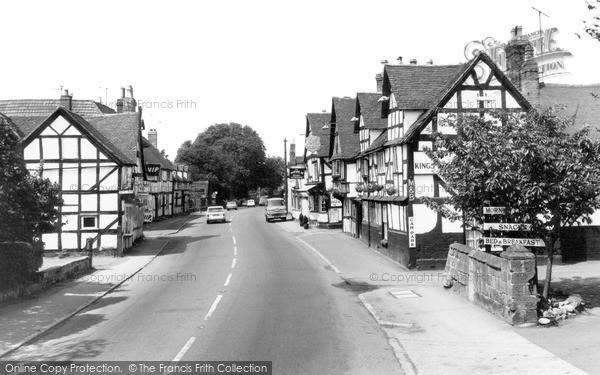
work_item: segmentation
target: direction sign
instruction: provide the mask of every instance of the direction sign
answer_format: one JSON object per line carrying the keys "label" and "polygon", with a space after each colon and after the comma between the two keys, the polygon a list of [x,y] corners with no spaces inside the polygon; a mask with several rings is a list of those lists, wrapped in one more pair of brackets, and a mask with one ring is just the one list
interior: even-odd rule
{"label": "direction sign", "polygon": [[507,209],[506,207],[497,206],[495,207],[483,207],[483,214],[486,215],[501,215],[505,214]]}
{"label": "direction sign", "polygon": [[491,230],[506,231],[530,231],[532,226],[530,224],[518,223],[484,223],[482,229],[487,230],[493,229]]}
{"label": "direction sign", "polygon": [[521,245],[525,246],[534,247],[545,247],[544,241],[540,239],[528,238],[514,238],[492,237],[483,237],[484,245],[501,246]]}

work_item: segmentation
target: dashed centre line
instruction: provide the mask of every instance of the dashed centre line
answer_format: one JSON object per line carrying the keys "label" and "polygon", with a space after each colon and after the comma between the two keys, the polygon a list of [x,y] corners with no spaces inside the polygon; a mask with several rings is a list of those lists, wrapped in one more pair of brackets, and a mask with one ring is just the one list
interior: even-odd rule
{"label": "dashed centre line", "polygon": [[233,244],[236,245],[236,239],[234,235],[233,238]]}
{"label": "dashed centre line", "polygon": [[232,262],[231,268],[233,268],[231,269],[235,268],[236,262],[236,258],[234,258]]}
{"label": "dashed centre line", "polygon": [[232,277],[232,274],[230,273],[227,278],[224,285],[225,287],[228,286]]}
{"label": "dashed centre line", "polygon": [[234,255],[237,255],[237,246],[234,246]]}
{"label": "dashed centre line", "polygon": [[191,346],[195,340],[196,339],[195,337],[191,337],[177,355],[173,360],[173,362],[177,362],[180,361],[183,356]]}
{"label": "dashed centre line", "polygon": [[204,319],[205,321],[209,319],[211,317],[223,295],[219,294],[213,303],[207,314]]}

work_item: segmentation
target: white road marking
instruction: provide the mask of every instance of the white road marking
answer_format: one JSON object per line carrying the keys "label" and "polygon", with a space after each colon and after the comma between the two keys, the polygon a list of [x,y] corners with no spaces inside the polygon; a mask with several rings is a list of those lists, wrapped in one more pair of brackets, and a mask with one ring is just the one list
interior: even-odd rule
{"label": "white road marking", "polygon": [[208,312],[204,319],[205,321],[209,319],[211,317],[217,306],[222,297],[222,295],[218,295]]}
{"label": "white road marking", "polygon": [[106,294],[103,292],[98,292],[94,293],[85,294],[71,293],[66,293],[63,295],[68,296],[74,296],[91,297],[95,297],[100,296]]}
{"label": "white road marking", "polygon": [[173,360],[173,362],[177,362],[180,361],[183,356],[191,346],[195,340],[196,339],[195,337],[191,337],[177,355]]}
{"label": "white road marking", "polygon": [[231,269],[235,268],[236,262],[236,258],[234,258],[232,262],[231,268],[233,268]]}
{"label": "white road marking", "polygon": [[319,256],[333,271],[339,274],[341,273],[326,257],[313,247],[305,241],[298,237],[296,237],[298,241],[302,242],[305,245]]}
{"label": "white road marking", "polygon": [[234,235],[233,238],[233,244],[236,245],[236,239]]}
{"label": "white road marking", "polygon": [[234,255],[237,255],[237,248],[238,247],[234,246]]}
{"label": "white road marking", "polygon": [[228,286],[232,277],[232,274],[229,274],[224,285],[224,286]]}

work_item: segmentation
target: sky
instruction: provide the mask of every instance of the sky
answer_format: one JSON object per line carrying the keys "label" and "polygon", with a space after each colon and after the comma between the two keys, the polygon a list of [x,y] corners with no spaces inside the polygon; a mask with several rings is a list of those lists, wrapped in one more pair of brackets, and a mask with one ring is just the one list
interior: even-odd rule
{"label": "sky", "polygon": [[570,74],[554,78],[557,83],[583,84],[600,82],[600,71],[597,66],[600,55],[600,42],[590,39],[583,31],[583,20],[591,18],[584,1],[524,0],[487,1],[483,0],[375,1],[262,1],[232,0],[228,1],[18,1],[0,3],[0,57],[0,99],[60,98],[60,87],[68,89],[75,99],[95,99],[114,105],[122,87],[131,85],[143,113],[146,129],[157,129],[159,146],[173,159],[184,140],[192,140],[211,124],[235,122],[254,128],[264,141],[268,155],[284,157],[284,140],[296,142],[299,155],[303,147],[306,113],[330,111],[332,96],[353,96],[358,92],[374,92],[376,88],[374,76],[382,71],[381,59],[395,62],[398,56],[423,63],[431,59],[436,64],[465,63],[464,49],[469,42],[490,37],[502,42],[509,40],[511,27],[522,25],[524,34],[539,30],[539,18],[533,6],[549,16],[542,16],[542,28],[557,27],[560,32],[557,36],[558,45],[574,54],[566,63]]}

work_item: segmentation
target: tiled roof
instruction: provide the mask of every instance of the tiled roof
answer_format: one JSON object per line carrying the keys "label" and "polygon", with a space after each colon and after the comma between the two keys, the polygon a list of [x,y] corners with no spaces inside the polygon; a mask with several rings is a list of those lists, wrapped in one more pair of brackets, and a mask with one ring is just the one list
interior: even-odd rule
{"label": "tiled roof", "polygon": [[[60,104],[60,99],[16,99],[14,100],[0,100],[0,112],[11,118],[17,116],[21,117],[44,116],[46,117],[52,114]],[[113,109],[103,104],[90,100],[72,100],[72,106],[71,111],[85,117],[116,113]]]}
{"label": "tiled roof", "polygon": [[[600,129],[600,98],[593,97],[600,94],[600,84],[584,85],[546,84],[540,91],[540,108],[544,109],[554,105],[564,105],[565,108],[562,114],[574,118],[574,123],[568,130],[575,131],[580,130],[584,125],[589,124],[594,129]],[[593,130],[590,133],[590,137],[596,140],[600,140],[600,133]]]}
{"label": "tiled roof", "polygon": [[141,112],[132,113],[132,112],[127,113],[113,114],[86,118],[87,121],[100,133],[104,136],[125,155],[128,162],[135,164],[137,160],[138,140],[141,118]]}
{"label": "tiled roof", "polygon": [[340,159],[346,159],[353,158],[360,153],[359,134],[354,132],[354,123],[350,120],[355,116],[356,110],[356,98],[345,97],[341,98],[335,96],[332,101],[332,122],[335,122],[336,126],[335,130],[339,144],[339,152],[332,150],[331,160]]}
{"label": "tiled roof", "polygon": [[395,96],[400,109],[428,109],[432,106],[437,104],[435,100],[442,89],[448,85],[451,81],[457,77],[467,64],[451,65],[386,65],[384,69],[384,94],[387,86]]}
{"label": "tiled roof", "polygon": [[371,144],[362,154],[363,155],[371,153],[379,149],[385,145],[388,139],[388,130],[384,130]]}
{"label": "tiled roof", "polygon": [[25,138],[34,130],[45,120],[46,120],[48,116],[13,116],[9,118],[12,120],[12,121],[18,128],[21,138]]}
{"label": "tiled roof", "polygon": [[368,129],[385,129],[387,126],[387,119],[381,117],[381,104],[377,101],[383,96],[379,93],[357,93],[357,104],[356,117],[361,117],[358,115],[363,115],[364,126]]}
{"label": "tiled roof", "polygon": [[172,164],[169,160],[164,157],[159,150],[154,147],[145,137],[142,137],[142,141],[144,156],[144,160],[146,164],[160,164],[162,169],[176,170],[176,166]]}
{"label": "tiled roof", "polygon": [[317,153],[317,157],[329,157],[330,128],[331,114],[324,112],[322,113],[309,113],[306,115],[307,121],[307,131],[310,129],[311,134],[320,138],[321,146]]}

